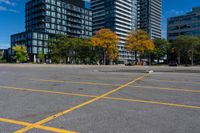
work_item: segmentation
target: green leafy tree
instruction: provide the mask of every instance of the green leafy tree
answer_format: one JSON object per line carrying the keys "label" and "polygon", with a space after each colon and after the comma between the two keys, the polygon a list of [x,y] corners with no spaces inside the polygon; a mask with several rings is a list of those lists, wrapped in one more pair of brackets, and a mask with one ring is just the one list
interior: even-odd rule
{"label": "green leafy tree", "polygon": [[81,43],[79,44],[82,46],[77,47],[76,51],[79,59],[80,59],[80,62],[84,64],[97,64],[97,63],[100,59],[100,55],[99,53],[101,52],[98,52],[98,48],[93,46],[93,44],[92,44],[90,39],[81,39]]}
{"label": "green leafy tree", "polygon": [[153,58],[154,56],[157,60],[157,64],[159,64],[161,58],[163,58],[166,54],[167,56],[167,54],[169,47],[169,42],[167,40],[158,38],[159,39],[155,39],[154,42],[154,44],[155,48],[152,53],[153,54]]}
{"label": "green leafy tree", "polygon": [[187,64],[188,56],[189,44],[190,44],[188,36],[180,36],[176,37],[176,38],[173,43],[174,45],[174,49],[178,56],[178,64],[181,64],[181,60],[183,57],[185,64]]}
{"label": "green leafy tree", "polygon": [[69,37],[62,35],[60,35],[50,40],[49,41],[49,56],[53,63],[61,63],[80,64],[97,64],[94,62],[97,62],[99,53],[96,50],[96,49],[91,43],[90,39],[86,39],[73,37]]}
{"label": "green leafy tree", "polygon": [[45,54],[43,52],[39,52],[37,55],[38,60],[39,58],[39,63],[44,63],[45,61]]}
{"label": "green leafy tree", "polygon": [[4,52],[0,51],[0,59],[2,59],[3,53]]}
{"label": "green leafy tree", "polygon": [[190,37],[190,40],[189,38],[191,45],[190,46],[189,55],[191,62],[192,67],[194,65],[195,55],[195,54],[199,52],[198,49],[198,48],[200,44],[200,38],[198,37],[192,37],[194,36]]}
{"label": "green leafy tree", "polygon": [[[200,63],[200,44],[198,44],[195,49],[194,56],[194,62],[199,65]],[[200,37],[199,38],[200,40]]]}
{"label": "green leafy tree", "polygon": [[70,52],[69,45],[69,38],[67,36],[63,35],[59,35],[54,38],[50,39],[48,44],[49,54],[48,52],[49,57],[52,61],[54,63],[66,63],[68,62],[69,50]]}
{"label": "green leafy tree", "polygon": [[174,40],[173,45],[174,43],[174,48],[178,56],[178,62],[180,65],[182,60],[186,66],[187,64],[188,66],[188,61],[191,61],[191,65],[194,65],[194,54],[199,51],[197,51],[197,48],[200,44],[200,39],[198,37],[188,36],[179,36]]}
{"label": "green leafy tree", "polygon": [[27,49],[25,46],[16,45],[18,46],[13,47],[14,55],[15,56],[13,56],[17,63],[21,63],[27,61],[28,60],[28,56]]}

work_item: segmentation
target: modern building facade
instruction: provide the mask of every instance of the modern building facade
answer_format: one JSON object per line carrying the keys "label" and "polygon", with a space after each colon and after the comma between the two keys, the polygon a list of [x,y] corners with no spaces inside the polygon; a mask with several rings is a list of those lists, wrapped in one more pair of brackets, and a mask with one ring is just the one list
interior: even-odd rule
{"label": "modern building facade", "polygon": [[119,60],[123,62],[132,61],[134,57],[132,53],[126,51],[124,47],[125,42],[128,34],[131,30],[132,29],[136,28],[137,24],[137,1],[133,0],[91,0],[91,6],[93,17],[93,34],[95,34],[95,32],[102,28],[108,28],[115,32],[119,37],[120,41],[118,45],[119,53]]}
{"label": "modern building facade", "polygon": [[147,31],[152,39],[157,38],[161,38],[161,9],[162,3],[161,5],[161,0],[91,0],[91,6],[93,17],[92,15],[93,23],[93,35],[97,31],[102,28],[109,28],[119,36],[120,41],[118,45],[119,51],[119,60],[121,63],[125,63],[134,61],[134,54],[135,53],[126,51],[125,46],[126,37],[127,37],[129,32],[138,28]]}
{"label": "modern building facade", "polygon": [[147,32],[151,38],[152,39],[161,38],[162,36],[161,28],[162,12],[162,0],[138,0],[138,28],[143,30]]}
{"label": "modern building facade", "polygon": [[10,48],[6,49],[0,49],[0,54],[1,52],[0,56],[0,60],[7,61],[5,62],[9,61],[9,56]]}
{"label": "modern building facade", "polygon": [[53,37],[56,35],[61,34],[73,37],[87,38],[92,36],[92,12],[88,9],[85,6],[85,4],[83,0],[29,0],[26,4],[26,17],[25,15],[26,23],[26,31],[24,32],[11,35],[11,47],[15,46],[16,45],[23,45],[27,47],[31,62],[32,61],[36,61],[37,55],[38,53],[42,53],[47,54],[48,50],[47,47],[49,38]]}
{"label": "modern building facade", "polygon": [[195,7],[197,8],[193,8],[191,12],[189,12],[184,15],[168,18],[167,29],[167,37],[169,40],[173,40],[178,36],[183,35],[196,36],[200,36],[200,7]]}

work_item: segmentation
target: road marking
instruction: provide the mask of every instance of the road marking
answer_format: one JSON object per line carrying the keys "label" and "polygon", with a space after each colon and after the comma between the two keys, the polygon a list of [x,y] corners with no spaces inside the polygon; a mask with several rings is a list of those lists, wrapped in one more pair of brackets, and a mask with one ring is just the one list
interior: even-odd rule
{"label": "road marking", "polygon": [[[118,80],[125,79],[123,80],[127,79],[126,80],[130,78],[131,77],[124,76],[120,77],[122,76],[119,77],[115,76],[116,77],[105,75],[100,75],[103,77],[95,77],[98,79],[104,79],[105,80],[105,76],[108,76],[106,78],[109,79],[113,79]],[[78,76],[74,75],[70,75],[70,78],[73,78],[84,79],[85,76],[88,77],[92,77],[96,75],[92,74],[86,74],[88,75],[80,75]]]}
{"label": "road marking", "polygon": [[189,81],[185,81],[181,80],[183,81],[179,80],[168,80],[154,79],[147,79],[150,80],[158,82],[163,82],[161,81],[166,82],[179,83],[185,83],[196,84],[200,84],[200,82],[195,82]]}
{"label": "road marking", "polygon": [[105,97],[105,99],[109,99],[123,101],[135,102],[142,103],[152,104],[161,105],[171,106],[178,107],[188,108],[195,109],[200,109],[200,106],[194,106],[181,104],[177,104],[164,102],[152,101],[144,100],[134,99],[120,98],[109,97]]}
{"label": "road marking", "polygon": [[122,89],[133,83],[134,83],[139,80],[140,80],[149,75],[150,74],[145,74],[145,75],[138,77],[138,78],[131,81],[119,87],[118,87],[115,89],[106,93],[96,97],[83,103],[73,107],[69,109],[65,110],[61,112],[46,118],[47,119],[44,119],[35,123],[30,126],[28,126],[19,130],[18,130],[15,132],[13,133],[23,133],[32,129],[36,126],[37,127],[39,125],[43,124],[52,120],[58,117],[73,111],[78,109],[89,104],[99,100],[105,97]]}
{"label": "road marking", "polygon": [[185,92],[199,93],[200,93],[200,90],[195,90],[185,89],[171,88],[158,87],[150,86],[134,86],[134,87],[142,89],[146,89],[144,88],[149,89],[162,90],[172,91]]}
{"label": "road marking", "polygon": [[33,89],[23,88],[19,88],[7,86],[0,86],[0,89],[2,89],[2,88],[15,90],[24,91],[38,92],[45,93],[58,94],[69,95],[74,96],[89,97],[93,97],[93,96],[85,94],[79,94],[73,93],[61,92],[53,91],[43,90]]}
{"label": "road marking", "polygon": [[34,81],[47,82],[62,83],[68,82],[69,83],[78,84],[93,85],[97,85],[108,86],[112,86],[117,87],[122,85],[116,84],[112,85],[114,84],[99,83],[95,82],[78,82],[63,80],[52,80],[38,79],[28,79]]}
{"label": "road marking", "polygon": [[[52,127],[44,126],[40,125],[34,128],[45,130],[48,131],[50,131],[58,133],[77,133],[72,131],[61,129],[60,129]],[[2,122],[14,124],[24,126],[29,126],[33,124],[33,123],[26,122],[10,119],[0,118],[0,122]]]}
{"label": "road marking", "polygon": [[[187,92],[200,93],[200,90],[194,90],[186,89],[170,88],[161,87],[145,86],[136,86],[130,85],[127,87],[132,87],[136,89],[139,88],[146,89],[144,88],[148,89],[161,90],[176,91],[183,92]],[[71,81],[59,80],[53,80],[37,79],[30,79],[33,81],[48,82],[55,82],[59,83],[60,82],[64,83],[67,82],[77,84],[81,84],[92,85],[96,85],[111,86],[121,86],[117,84],[106,84],[102,83],[90,82],[75,82]]]}
{"label": "road marking", "polygon": [[[52,91],[41,90],[35,89],[19,88],[6,86],[0,86],[0,89],[4,88],[7,89],[22,91],[27,91],[36,92],[47,93],[54,94],[63,95],[78,96],[82,97],[95,98],[99,96],[95,95],[89,95],[85,94],[73,93],[62,92]],[[169,103],[156,101],[150,101],[146,100],[134,99],[118,98],[112,97],[104,97],[104,99],[108,99],[113,100],[122,101],[135,102],[144,103],[157,104],[161,105],[174,106],[179,107],[192,108],[196,109],[200,107],[199,106],[195,106],[180,104]],[[178,89],[166,88],[166,90],[176,90]],[[153,87],[148,87],[144,86],[144,87],[149,88],[155,88]],[[143,86],[134,86],[137,87],[142,87],[143,89]],[[189,90],[184,90],[187,91],[191,91]],[[177,105],[179,106],[176,106]]]}

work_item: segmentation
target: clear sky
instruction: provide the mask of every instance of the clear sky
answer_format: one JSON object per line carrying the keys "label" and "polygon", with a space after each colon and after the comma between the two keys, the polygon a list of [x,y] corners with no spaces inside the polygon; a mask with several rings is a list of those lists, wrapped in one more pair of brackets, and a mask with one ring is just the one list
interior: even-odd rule
{"label": "clear sky", "polygon": [[[21,32],[25,30],[25,24],[24,11],[25,1],[27,0],[0,0],[0,48],[5,48],[9,47],[10,43],[10,35],[14,33]],[[200,0],[163,0],[163,19],[162,23],[163,37],[166,37],[166,21],[167,17],[179,15],[183,14],[186,12],[191,11],[191,8],[194,7],[200,6]]]}

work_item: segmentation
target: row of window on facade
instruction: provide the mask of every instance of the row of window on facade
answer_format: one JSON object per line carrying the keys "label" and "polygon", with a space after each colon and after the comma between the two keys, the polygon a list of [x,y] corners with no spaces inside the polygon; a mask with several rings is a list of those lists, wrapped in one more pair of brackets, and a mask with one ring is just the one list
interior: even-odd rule
{"label": "row of window on facade", "polygon": [[55,30],[51,29],[45,29],[46,34],[47,33],[54,34],[61,34],[68,35],[68,33],[79,34],[79,35],[83,35],[88,36],[86,37],[92,36],[92,32],[81,30],[80,30],[66,29],[68,30],[64,32],[64,31]]}
{"label": "row of window on facade", "polygon": [[64,14],[62,14],[54,12],[49,11],[45,11],[45,12],[36,13],[36,14],[27,15],[26,19],[27,21],[31,20],[40,16],[42,16],[46,15],[55,19],[56,18],[67,20],[65,19],[70,18],[74,18],[74,20],[76,16],[77,18],[76,19],[80,20],[81,19],[87,21],[92,21],[92,17],[86,16],[87,15],[82,15],[78,18],[76,14],[71,14],[73,13],[68,13],[68,15],[70,14],[71,16],[71,17],[66,15]]}
{"label": "row of window on facade", "polygon": [[[173,31],[174,30],[187,29],[195,28],[200,28],[200,23],[189,23],[191,24],[180,25],[180,24],[177,26],[172,26],[168,27],[168,30]],[[199,29],[199,30],[200,30],[200,29]]]}
{"label": "row of window on facade", "polygon": [[67,2],[62,2],[59,0],[58,1],[52,0],[37,0],[32,2],[31,2],[27,4],[26,9],[30,9],[30,12],[34,12],[38,9],[36,8],[32,8],[33,6],[37,6],[38,4],[45,3],[45,7],[43,8],[48,9],[59,12],[61,12],[62,9],[62,12],[66,12],[67,11],[63,11],[67,9],[78,12],[90,15],[93,14],[88,10],[84,9],[77,6],[75,6],[71,4],[65,3]]}
{"label": "row of window on facade", "polygon": [[[12,44],[12,46],[21,45],[22,46],[26,46],[27,48],[27,52],[32,54],[36,54],[40,53],[47,54],[48,52],[48,48],[41,45],[42,46],[32,45],[27,45],[26,42],[22,42],[18,43]],[[35,43],[34,41],[33,43]]]}
{"label": "row of window on facade", "polygon": [[28,53],[37,54],[39,53],[48,54],[48,48],[38,47],[28,47],[28,50],[27,48]]}
{"label": "row of window on facade", "polygon": [[47,34],[38,33],[34,33],[30,32],[28,33],[24,33],[16,35],[13,35],[11,38],[11,42],[21,41],[22,40],[33,39],[44,40],[48,40],[49,38]]}
{"label": "row of window on facade", "polygon": [[200,33],[200,29],[198,30],[194,30],[181,32],[172,33],[168,33],[168,37],[176,37],[182,35],[190,35],[194,36],[195,35],[199,35]]}
{"label": "row of window on facade", "polygon": [[87,24],[78,24],[64,21],[60,21],[61,24],[49,23],[48,22],[44,24],[45,23],[37,24],[35,21],[35,24],[32,20],[31,22],[27,22],[27,27],[28,27],[30,28],[29,31],[31,28],[31,25],[38,24],[33,27],[36,27],[36,29],[44,28],[48,28],[60,30],[66,31],[68,26],[68,28],[71,28],[83,29],[85,30],[92,31],[92,28],[89,24],[91,23],[87,22],[86,22]]}
{"label": "row of window on facade", "polygon": [[168,20],[168,24],[175,24],[186,23],[191,22],[200,21],[200,16],[195,16],[193,17],[189,17],[181,18],[177,19],[177,18],[170,19]]}
{"label": "row of window on facade", "polygon": [[[70,23],[71,22],[69,22],[66,20],[57,19],[55,18],[46,17],[41,20],[36,20],[28,21],[26,22],[27,26],[29,26],[40,23],[42,22],[40,21],[48,23],[57,24],[65,26]],[[85,25],[92,26],[92,22],[78,19],[73,19],[69,18],[68,20],[72,22],[73,23],[75,24],[73,25],[77,25],[82,26],[79,24]]]}

